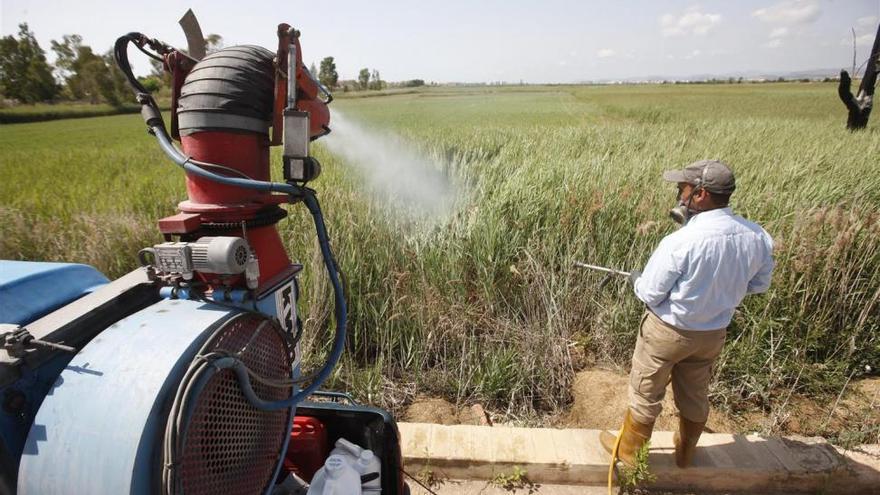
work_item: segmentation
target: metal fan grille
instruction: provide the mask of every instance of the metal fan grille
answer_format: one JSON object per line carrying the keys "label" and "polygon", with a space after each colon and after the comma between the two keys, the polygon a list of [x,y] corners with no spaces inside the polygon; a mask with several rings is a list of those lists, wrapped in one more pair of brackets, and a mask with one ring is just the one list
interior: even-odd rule
{"label": "metal fan grille", "polygon": [[[278,460],[291,410],[261,411],[251,406],[243,395],[233,372],[229,370],[223,370],[212,377],[198,397],[182,443],[181,472],[184,494],[191,495],[224,493],[230,495],[263,493],[271,478]],[[253,315],[247,315],[236,319],[218,332],[206,352],[222,350],[232,354],[240,353],[240,359],[254,372],[267,378],[280,379],[289,378],[291,362],[284,339],[278,326],[263,318]],[[290,396],[292,389],[271,387],[253,380],[254,391],[265,400],[279,400]]]}

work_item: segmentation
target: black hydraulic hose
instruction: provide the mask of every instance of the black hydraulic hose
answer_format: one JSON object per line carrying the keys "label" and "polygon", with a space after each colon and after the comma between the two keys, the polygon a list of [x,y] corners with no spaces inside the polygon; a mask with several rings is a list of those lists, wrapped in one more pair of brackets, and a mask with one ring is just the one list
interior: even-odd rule
{"label": "black hydraulic hose", "polygon": [[165,127],[161,112],[151,94],[133,74],[128,57],[127,47],[129,43],[135,44],[142,52],[147,53],[143,48],[143,44],[148,43],[153,47],[158,47],[164,50],[170,50],[167,46],[156,40],[149,40],[145,35],[135,32],[131,32],[117,39],[114,46],[114,59],[130,87],[134,90],[137,102],[142,105],[141,114],[149,128],[160,127],[164,130]]}
{"label": "black hydraulic hose", "polygon": [[144,94],[149,95],[149,93],[133,74],[128,57],[127,46],[130,42],[136,44],[140,50],[145,52],[142,47],[142,40],[147,39],[143,34],[135,32],[131,32],[117,39],[114,46],[114,57],[118,66],[125,76],[128,83],[137,94]]}
{"label": "black hydraulic hose", "polygon": [[[303,198],[306,205],[312,214],[316,228],[320,246],[327,271],[334,289],[337,325],[333,348],[326,362],[309,385],[289,398],[277,401],[266,401],[258,397],[253,389],[248,369],[240,359],[233,357],[220,357],[209,362],[200,371],[208,371],[207,375],[200,373],[199,382],[203,384],[194,389],[199,391],[207,382],[212,375],[224,369],[231,369],[236,375],[242,392],[252,406],[261,410],[275,410],[291,407],[305,399],[314,392],[326,381],[342,354],[346,329],[347,311],[344,295],[338,276],[338,271],[329,245],[329,241],[318,201],[313,193],[306,193]],[[187,416],[182,424],[189,424]]]}

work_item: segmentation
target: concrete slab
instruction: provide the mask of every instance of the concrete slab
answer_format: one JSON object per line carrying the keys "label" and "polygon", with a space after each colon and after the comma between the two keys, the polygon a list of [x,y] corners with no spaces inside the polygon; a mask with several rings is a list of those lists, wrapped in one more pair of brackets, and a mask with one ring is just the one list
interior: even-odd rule
{"label": "concrete slab", "polygon": [[[704,434],[701,438],[694,465],[687,469],[679,469],[674,465],[672,433],[659,431],[652,436],[649,464],[657,480],[653,488],[661,491],[779,493],[872,493],[880,483],[880,446],[867,446],[851,451],[836,449],[820,438],[770,438],[757,435]],[[608,457],[598,440],[599,430],[561,429],[535,429],[462,425],[450,426],[400,423],[405,466],[410,473],[429,471],[438,479],[490,480],[499,474],[508,474],[516,467],[526,470],[530,482],[546,486],[573,485],[582,490],[587,486],[601,487],[606,482]],[[482,492],[493,487],[484,483]]]}
{"label": "concrete slab", "polygon": [[487,481],[448,480],[429,488],[430,492],[410,481],[411,495],[432,495],[432,493],[439,495],[524,495],[528,494],[545,495],[607,495],[607,490],[603,487],[591,487],[568,485],[535,485],[510,490],[498,487]]}

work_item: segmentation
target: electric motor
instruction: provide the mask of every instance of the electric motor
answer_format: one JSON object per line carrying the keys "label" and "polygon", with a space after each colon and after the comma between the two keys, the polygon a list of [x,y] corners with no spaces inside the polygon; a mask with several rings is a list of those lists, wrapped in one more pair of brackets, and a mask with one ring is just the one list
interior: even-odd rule
{"label": "electric motor", "polygon": [[144,265],[149,264],[144,255],[148,253],[153,255],[155,268],[159,272],[165,274],[177,274],[182,275],[184,279],[191,279],[193,272],[209,273],[225,275],[235,275],[245,272],[252,257],[249,245],[244,239],[237,237],[219,237],[203,237],[193,242],[167,242],[159,244],[141,251],[141,261]]}
{"label": "electric motor", "polygon": [[211,273],[228,274],[238,274],[244,272],[250,254],[248,244],[244,239],[237,237],[202,237],[191,244],[193,267],[195,271]]}

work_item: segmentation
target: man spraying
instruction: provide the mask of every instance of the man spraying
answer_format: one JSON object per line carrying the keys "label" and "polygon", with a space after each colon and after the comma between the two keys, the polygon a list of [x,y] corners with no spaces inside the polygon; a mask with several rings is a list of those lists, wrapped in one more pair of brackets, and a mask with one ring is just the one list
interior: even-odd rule
{"label": "man spraying", "polygon": [[[682,169],[663,173],[664,180],[678,184],[679,204],[670,215],[684,226],[663,239],[651,256],[642,273],[634,272],[630,275],[636,296],[648,306],[642,318],[632,361],[629,390],[629,406],[620,435],[618,458],[633,466],[636,452],[650,439],[655,420],[660,413],[667,385],[671,379],[675,403],[680,415],[679,429],[674,438],[676,464],[683,469],[690,464],[709,413],[708,389],[712,366],[722,349],[728,327],[735,309],[747,294],[761,293],[768,289],[774,264],[772,239],[763,228],[734,214],[728,204],[735,187],[734,174],[726,164],[715,160],[701,160]],[[603,447],[612,454],[617,438],[610,433],[602,432],[599,437]]]}

